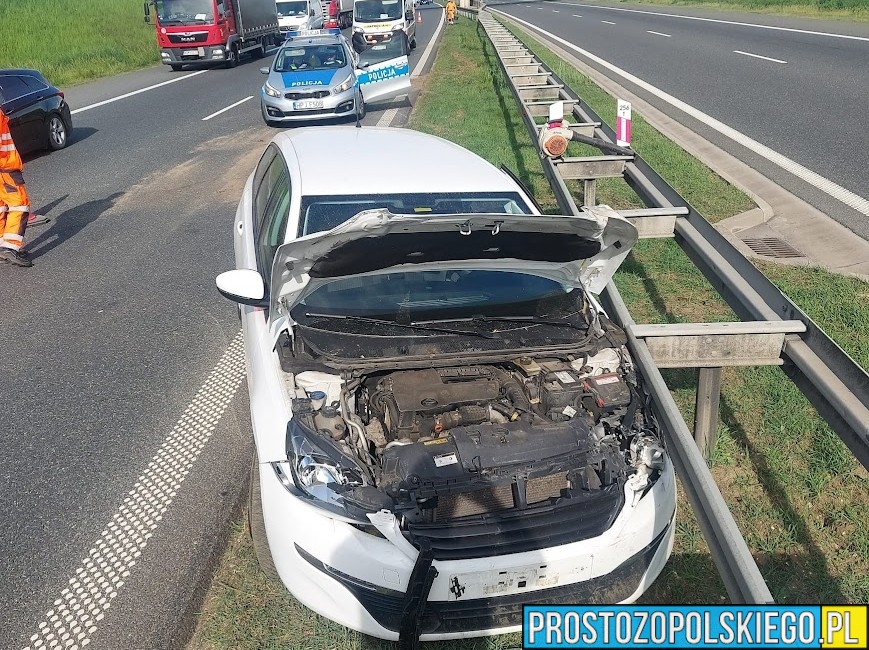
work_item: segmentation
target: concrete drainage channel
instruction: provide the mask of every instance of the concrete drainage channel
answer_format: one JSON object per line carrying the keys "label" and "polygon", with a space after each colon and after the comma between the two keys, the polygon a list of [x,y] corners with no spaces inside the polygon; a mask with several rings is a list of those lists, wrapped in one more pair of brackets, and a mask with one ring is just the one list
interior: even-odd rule
{"label": "concrete drainage channel", "polygon": [[[615,286],[611,282],[602,296],[611,317],[628,332],[630,349],[652,392],[655,411],[665,430],[670,451],[687,496],[733,603],[773,603],[773,598],[707,466],[706,457],[715,444],[721,369],[728,366],[780,365],[865,468],[869,466],[869,376],[808,317],[786,297],[633,151],[615,147],[615,134],[561,80],[485,8],[478,14],[479,24],[493,46],[532,140],[539,141],[552,103],[561,102],[572,120],[570,137],[595,146],[608,155],[576,157],[548,155],[540,148],[543,168],[561,210],[568,214],[577,214],[593,205],[597,178],[623,178],[648,208],[619,212],[639,229],[641,238],[673,237],[700,271],[743,321],[730,323],[698,323],[667,325],[635,324]],[[698,367],[699,383],[693,436],[680,413],[660,373],[660,368]],[[767,256],[788,258],[803,255],[785,242],[763,240],[745,243]],[[583,181],[585,206],[578,207],[565,180]]]}

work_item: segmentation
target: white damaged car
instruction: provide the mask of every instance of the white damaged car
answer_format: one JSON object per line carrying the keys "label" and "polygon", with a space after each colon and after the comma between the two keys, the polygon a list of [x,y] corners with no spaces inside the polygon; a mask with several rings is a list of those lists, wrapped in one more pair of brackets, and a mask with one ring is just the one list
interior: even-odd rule
{"label": "white damaged car", "polygon": [[[523,603],[630,603],[639,597],[660,573],[672,549],[676,500],[674,472],[640,377],[625,346],[625,333],[608,319],[596,298],[638,237],[634,226],[604,205],[575,216],[543,216],[517,180],[455,144],[409,130],[339,127],[277,134],[247,182],[233,226],[237,268],[216,278],[220,292],[241,305],[256,456],[251,479],[250,527],[260,566],[279,577],[298,600],[330,620],[375,637],[409,642],[496,634],[520,629]],[[354,162],[357,171],[334,183],[334,151]]]}

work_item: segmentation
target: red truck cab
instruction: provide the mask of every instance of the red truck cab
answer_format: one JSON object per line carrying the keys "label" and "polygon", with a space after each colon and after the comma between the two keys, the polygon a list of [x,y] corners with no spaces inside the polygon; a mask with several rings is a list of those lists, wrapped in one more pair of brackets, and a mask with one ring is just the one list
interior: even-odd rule
{"label": "red truck cab", "polygon": [[274,0],[151,0],[145,3],[145,20],[150,23],[150,11],[152,7],[162,62],[179,71],[185,64],[221,64],[228,68],[237,65],[241,56],[247,52],[257,57],[265,55],[267,48],[279,40],[279,30]]}

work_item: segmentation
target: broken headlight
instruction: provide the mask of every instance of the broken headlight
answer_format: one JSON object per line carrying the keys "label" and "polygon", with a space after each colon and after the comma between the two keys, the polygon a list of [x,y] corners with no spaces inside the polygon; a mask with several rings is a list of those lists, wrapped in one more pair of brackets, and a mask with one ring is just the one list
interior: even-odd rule
{"label": "broken headlight", "polygon": [[354,459],[337,447],[332,440],[324,437],[305,425],[302,418],[295,418],[288,424],[287,437],[287,454],[293,480],[296,486],[319,505],[343,511],[344,507],[342,493],[348,489],[362,485],[364,473]]}

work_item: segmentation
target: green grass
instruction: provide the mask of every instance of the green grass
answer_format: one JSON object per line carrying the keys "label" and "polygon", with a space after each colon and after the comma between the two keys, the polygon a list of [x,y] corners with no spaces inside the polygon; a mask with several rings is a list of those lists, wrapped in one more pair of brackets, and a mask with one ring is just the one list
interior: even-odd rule
{"label": "green grass", "polygon": [[611,0],[610,4],[628,3],[633,4],[646,4],[670,6],[687,6],[784,15],[813,18],[849,20],[869,20],[869,3],[865,0]]}
{"label": "green grass", "polygon": [[[713,472],[777,599],[787,603],[836,602],[869,603],[869,499],[865,486],[869,477],[778,368],[726,370],[718,442],[713,459]],[[505,163],[519,173],[544,205],[551,207],[554,203],[515,104],[498,71],[490,46],[481,42],[469,20],[448,29],[433,70],[416,105],[410,126],[451,139],[497,164]],[[394,650],[395,646],[349,631],[310,612],[259,571],[244,523],[238,525],[216,574],[189,650],[300,648],[307,650]],[[733,315],[672,239],[640,242],[615,279],[635,318],[642,323],[734,319]],[[812,269],[763,265],[762,270],[790,295],[858,361],[869,365],[869,283]],[[689,506],[680,488],[674,552],[664,572],[643,598],[646,603],[721,603],[727,596]],[[504,650],[520,646],[518,634],[426,645],[427,650]],[[666,372],[667,382],[687,419],[693,417],[695,371],[675,370]],[[710,211],[722,218],[728,215],[721,205]],[[743,205],[735,200],[730,209]]]}
{"label": "green grass", "polygon": [[39,69],[55,86],[64,87],[95,78],[127,71],[160,62],[154,26],[143,23],[143,4],[134,0],[88,0],[81,2],[50,0],[0,0],[0,67],[22,67]]}

